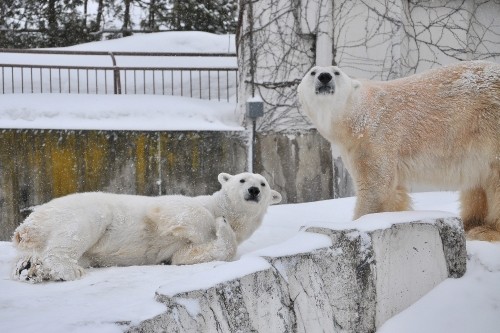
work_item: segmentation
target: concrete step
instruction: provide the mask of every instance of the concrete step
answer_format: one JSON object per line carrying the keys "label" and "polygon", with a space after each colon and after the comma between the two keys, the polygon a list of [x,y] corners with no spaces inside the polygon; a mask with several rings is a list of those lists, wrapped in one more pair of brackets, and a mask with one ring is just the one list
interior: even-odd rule
{"label": "concrete step", "polygon": [[132,328],[130,332],[270,332],[373,332],[387,320],[412,304],[445,279],[462,277],[466,269],[466,253],[464,232],[460,219],[447,213],[414,212],[373,214],[344,226],[319,223],[305,228],[292,239],[243,257],[239,260],[218,266],[209,272],[196,274],[191,279],[160,287],[155,298],[166,305],[165,312]]}

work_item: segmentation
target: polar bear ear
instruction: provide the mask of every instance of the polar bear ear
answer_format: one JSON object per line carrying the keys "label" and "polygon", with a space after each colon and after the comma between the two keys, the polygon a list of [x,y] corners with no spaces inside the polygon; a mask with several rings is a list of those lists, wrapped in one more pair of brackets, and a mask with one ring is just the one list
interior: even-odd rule
{"label": "polar bear ear", "polygon": [[276,204],[280,202],[281,202],[282,198],[281,194],[278,192],[274,190],[271,190],[271,204]]}
{"label": "polar bear ear", "polygon": [[218,180],[221,185],[227,182],[232,177],[233,177],[232,175],[225,173],[220,173],[218,176]]}

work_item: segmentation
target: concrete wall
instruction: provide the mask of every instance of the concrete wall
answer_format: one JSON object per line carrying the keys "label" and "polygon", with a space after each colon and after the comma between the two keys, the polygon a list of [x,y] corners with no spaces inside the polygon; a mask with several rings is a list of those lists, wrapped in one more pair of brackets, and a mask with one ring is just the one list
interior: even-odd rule
{"label": "concrete wall", "polygon": [[[29,208],[47,202],[53,198],[77,192],[94,191],[147,195],[181,194],[190,196],[210,194],[221,188],[216,178],[220,172],[239,173],[248,170],[249,132],[174,132],[98,131],[28,130],[0,130],[0,240],[9,240],[14,230],[30,212]],[[257,133],[256,138],[253,171],[264,175],[273,187],[283,195],[283,203],[308,202],[352,195],[346,188],[351,188],[348,175],[333,165],[330,144],[313,130],[290,135],[271,133]]]}
{"label": "concrete wall", "polygon": [[120,131],[81,131],[1,130],[0,138],[0,240],[9,240],[13,231],[29,212],[29,207],[46,202],[53,198],[76,192],[93,191],[148,195],[171,194],[199,195],[211,193],[219,189],[217,176],[220,172],[237,173],[245,171],[247,158],[246,132],[142,132]]}
{"label": "concrete wall", "polygon": [[283,194],[283,203],[304,202],[325,199],[334,197],[334,176],[330,144],[315,131],[309,131],[288,135],[273,133],[258,133],[256,136],[254,172],[260,173],[270,180],[270,184],[272,188]]}

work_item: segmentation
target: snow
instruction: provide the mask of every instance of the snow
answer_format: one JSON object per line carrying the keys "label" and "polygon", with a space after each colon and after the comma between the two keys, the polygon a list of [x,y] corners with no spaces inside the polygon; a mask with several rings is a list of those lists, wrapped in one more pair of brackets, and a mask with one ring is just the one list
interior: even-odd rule
{"label": "snow", "polygon": [[[260,228],[239,247],[238,256],[239,260],[229,263],[216,262],[185,266],[143,266],[90,269],[81,280],[57,283],[46,283],[34,285],[9,279],[11,265],[15,252],[10,243],[0,241],[0,332],[118,332],[133,324],[160,313],[165,307],[154,300],[155,291],[161,286],[162,291],[172,295],[178,292],[212,286],[228,278],[234,278],[269,267],[267,263],[256,255],[277,255],[327,246],[330,241],[324,237],[300,231],[301,226],[330,223],[330,227],[342,224],[352,229],[361,227],[362,221],[348,222],[353,212],[355,197],[307,203],[271,206]],[[416,303],[384,324],[378,332],[387,333],[412,332],[453,332],[458,333],[497,332],[500,325],[500,244],[473,241],[467,243],[468,253],[468,271],[463,278],[446,280]],[[453,192],[434,192],[412,194],[416,210],[438,210],[458,214],[458,194]],[[194,313],[199,309],[195,303],[187,299],[190,311]],[[401,213],[412,219],[421,213]],[[436,213],[422,213],[428,217]]]}
{"label": "snow", "polygon": [[[166,308],[154,300],[155,291],[159,288],[170,293],[191,289],[198,289],[269,267],[259,255],[278,255],[302,252],[330,245],[330,240],[325,236],[300,231],[302,226],[324,226],[354,229],[368,229],[378,225],[397,222],[385,214],[366,217],[351,223],[355,198],[346,198],[308,203],[271,206],[261,227],[239,247],[236,261],[230,263],[216,262],[185,266],[142,266],[89,269],[82,279],[71,282],[32,284],[11,280],[10,275],[15,252],[10,242],[0,242],[0,332],[62,332],[121,332],[129,326],[160,313]],[[0,128],[174,130],[242,130],[235,114],[236,103],[218,102],[166,96],[35,94],[5,94],[0,105]],[[475,241],[467,243],[468,255],[468,271],[463,278],[446,280],[409,308],[388,321],[379,331],[383,333],[418,332],[497,333],[500,325],[500,245]],[[220,52],[234,51],[234,37],[213,35],[204,33],[158,33],[78,46],[72,49],[125,51]],[[396,216],[406,221],[422,218],[458,213],[458,194],[449,192],[413,193],[415,212],[406,212]],[[148,58],[137,66],[162,60],[162,66],[186,65],[221,66],[232,60],[224,58],[211,61],[199,58],[176,62],[172,59],[152,60]],[[76,62],[81,65],[101,60],[104,65],[110,65],[110,57],[97,59],[47,56],[39,61],[58,64]],[[17,56],[1,54],[0,62],[34,60],[35,55]],[[199,312],[199,304],[192,300],[182,300],[192,314]],[[132,58],[119,57],[118,64],[123,65]]]}
{"label": "snow", "polygon": [[122,130],[201,130],[224,131],[240,131],[244,129],[240,124],[235,110],[237,106],[233,103],[204,100],[175,96],[151,95],[85,95],[63,94],[6,94],[1,97],[0,110],[0,128],[35,129]]}
{"label": "snow", "polygon": [[[149,34],[139,34],[124,38],[81,44],[69,47],[48,49],[49,50],[80,51],[131,52],[161,52],[184,53],[235,53],[235,35],[217,35],[205,32],[162,32]],[[121,56],[115,55],[117,66],[143,67],[141,66],[190,67],[237,67],[236,57],[149,57]],[[51,55],[0,53],[0,63],[19,64],[97,66],[112,66],[111,56]]]}
{"label": "snow", "polygon": [[171,296],[193,290],[199,290],[211,288],[225,281],[231,280],[243,277],[252,273],[268,269],[272,266],[265,260],[256,256],[252,256],[220,265],[210,270],[204,271],[202,275],[193,275],[187,276],[183,279],[176,280],[170,284],[163,284],[157,289],[160,294],[164,295]]}
{"label": "snow", "polygon": [[[139,71],[137,82],[133,71],[121,77],[123,95],[102,95],[103,91],[113,92],[113,82],[111,72],[79,72],[53,72],[24,69],[24,84],[20,83],[21,71],[18,67],[12,71],[7,68],[0,76],[5,75],[0,84],[0,90],[4,92],[0,106],[0,128],[58,129],[131,130],[243,130],[236,111],[236,74],[230,74],[204,71],[191,73],[178,71],[168,72],[154,71],[154,87],[152,83],[152,70],[145,74],[146,84]],[[202,53],[221,53],[234,52],[234,35],[218,35],[202,32],[169,32],[137,35],[120,39],[89,43],[60,49],[65,50],[96,51],[144,51]],[[144,67],[237,68],[236,57],[150,57],[116,56],[117,66]],[[111,56],[51,55],[0,53],[0,63],[21,64],[90,66],[112,66]],[[191,96],[191,88],[193,96],[201,97],[205,100],[164,95],[169,94]],[[51,89],[57,93],[46,94]],[[35,93],[18,94],[22,91]],[[12,76],[20,81],[14,80],[12,88]],[[34,79],[32,85],[28,78]],[[75,94],[79,91],[86,94]],[[220,83],[220,91],[216,88]]]}

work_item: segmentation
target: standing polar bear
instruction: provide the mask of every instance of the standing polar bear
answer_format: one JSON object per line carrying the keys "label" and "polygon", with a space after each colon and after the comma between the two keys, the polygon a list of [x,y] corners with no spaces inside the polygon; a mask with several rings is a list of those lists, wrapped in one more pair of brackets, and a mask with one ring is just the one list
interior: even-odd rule
{"label": "standing polar bear", "polygon": [[82,276],[86,267],[143,265],[164,263],[179,264],[191,264],[219,260],[231,260],[234,256],[238,245],[252,234],[260,225],[269,205],[279,203],[282,197],[277,191],[272,190],[264,177],[258,174],[244,173],[233,176],[222,172],[218,177],[222,189],[209,196],[188,197],[177,195],[152,197],[94,192],[74,194],[59,198],[37,207],[14,232],[13,243],[20,252],[13,274],[16,279],[38,282],[45,280],[73,280]]}
{"label": "standing polar bear", "polygon": [[410,209],[410,198],[407,191],[409,185],[415,183],[435,185],[445,189],[461,189],[461,214],[469,239],[500,241],[500,64],[480,61],[459,63],[408,77],[387,82],[361,81],[351,79],[337,67],[314,67],[304,77],[298,87],[298,95],[302,108],[323,136],[340,149],[340,154],[355,183],[357,198],[354,219],[369,213]]}

